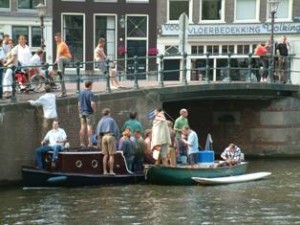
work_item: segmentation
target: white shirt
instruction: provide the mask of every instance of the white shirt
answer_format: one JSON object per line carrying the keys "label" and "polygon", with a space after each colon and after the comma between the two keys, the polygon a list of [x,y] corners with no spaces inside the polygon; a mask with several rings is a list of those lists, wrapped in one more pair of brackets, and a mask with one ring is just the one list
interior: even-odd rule
{"label": "white shirt", "polygon": [[19,62],[20,62],[22,66],[29,66],[30,64],[30,60],[32,56],[32,54],[29,47],[26,44],[25,47],[20,46],[22,45],[18,45],[16,46],[12,49],[13,53],[13,55],[17,55],[17,58]]}
{"label": "white shirt", "polygon": [[50,119],[57,118],[56,103],[56,98],[55,94],[51,93],[47,93],[41,96],[35,101],[31,100],[29,101],[31,105],[36,106],[42,105],[41,106],[43,107],[44,117],[45,118]]}
{"label": "white shirt", "polygon": [[57,128],[59,129],[53,129],[47,132],[46,136],[44,137],[44,141],[49,141],[49,146],[60,145],[61,145],[63,149],[64,146],[64,143],[61,142],[64,141],[67,139],[67,136],[65,132],[62,128]]}
{"label": "white shirt", "polygon": [[30,59],[30,65],[39,66],[43,63],[42,62],[40,56],[39,56],[36,54],[34,54]]}

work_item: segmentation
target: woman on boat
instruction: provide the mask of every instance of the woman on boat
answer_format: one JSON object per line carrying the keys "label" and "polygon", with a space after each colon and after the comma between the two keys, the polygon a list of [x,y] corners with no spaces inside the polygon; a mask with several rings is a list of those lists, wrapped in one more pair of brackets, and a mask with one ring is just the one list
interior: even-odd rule
{"label": "woman on boat", "polygon": [[153,121],[152,132],[151,148],[153,152],[154,153],[158,151],[159,153],[157,158],[153,157],[156,159],[155,165],[159,165],[161,161],[163,165],[167,166],[168,162],[167,155],[169,147],[171,144],[170,134],[169,129],[166,118],[162,109],[158,108],[155,112],[155,117]]}
{"label": "woman on boat", "polygon": [[226,148],[225,149],[221,155],[221,158],[225,161],[227,165],[232,166],[233,166],[240,163],[241,161],[241,149],[236,145],[232,143]]}

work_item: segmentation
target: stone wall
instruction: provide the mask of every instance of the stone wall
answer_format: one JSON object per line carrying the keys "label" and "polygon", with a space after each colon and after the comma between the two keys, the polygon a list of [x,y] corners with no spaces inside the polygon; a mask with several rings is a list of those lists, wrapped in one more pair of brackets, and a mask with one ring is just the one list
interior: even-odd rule
{"label": "stone wall", "polygon": [[[21,173],[20,169],[22,165],[29,165],[34,166],[34,151],[40,144],[41,139],[40,130],[42,119],[42,109],[31,106],[27,103],[18,103],[1,106],[0,115],[0,157],[3,161],[0,165],[0,184],[11,181],[19,180],[21,177]],[[146,117],[146,112],[150,109],[157,107],[161,107],[160,97],[155,92],[138,90],[129,92],[97,95],[97,109],[96,116],[97,122],[101,117],[101,110],[106,107],[110,107],[112,116],[116,119],[120,127],[127,118],[130,111],[137,111],[140,119],[146,128],[152,126]],[[71,147],[79,146],[79,135],[80,123],[78,109],[78,103],[77,98],[57,99],[58,114],[60,122],[60,126],[66,130]]]}
{"label": "stone wall", "polygon": [[[298,98],[288,97],[276,98],[272,100],[204,100],[161,102],[159,91],[153,90],[139,90],[127,92],[118,92],[110,94],[97,94],[97,110],[96,114],[97,122],[101,117],[101,110],[108,106],[113,115],[120,127],[128,117],[129,111],[138,111],[139,117],[145,128],[152,126],[146,115],[148,110],[158,107],[163,107],[171,119],[176,119],[181,108],[187,108],[190,112],[189,116],[190,126],[199,134],[200,145],[204,147],[207,133],[211,133],[214,141],[214,149],[218,155],[228,143],[233,142],[239,145],[246,155],[269,156],[283,155],[288,156],[300,156],[300,112],[299,108],[300,102]],[[21,176],[20,169],[22,165],[34,165],[34,149],[39,146],[41,138],[40,131],[42,116],[42,110],[24,103],[1,106],[0,113],[0,157],[2,161],[0,165],[0,184],[10,181],[20,180]],[[57,99],[58,112],[61,126],[66,130],[71,146],[75,147],[79,145],[79,132],[80,124],[78,112],[77,98]]]}

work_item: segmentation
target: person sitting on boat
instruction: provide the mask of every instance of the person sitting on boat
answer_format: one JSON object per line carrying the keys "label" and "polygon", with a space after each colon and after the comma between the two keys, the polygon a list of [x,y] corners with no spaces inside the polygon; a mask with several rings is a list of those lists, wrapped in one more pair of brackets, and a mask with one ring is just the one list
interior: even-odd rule
{"label": "person sitting on boat", "polygon": [[153,153],[151,147],[152,133],[152,129],[146,129],[144,134],[145,138],[144,140],[146,145],[146,149],[144,155],[144,163],[147,164],[155,164],[155,159],[153,157]]}
{"label": "person sitting on boat", "polygon": [[109,108],[104,108],[102,112],[103,116],[98,123],[96,130],[97,135],[101,138],[101,147],[103,155],[104,153],[103,162],[103,173],[104,175],[108,174],[107,168],[108,160],[109,162],[109,170],[110,170],[109,174],[111,175],[115,175],[114,170],[113,172],[114,166],[114,155],[116,151],[116,148],[117,140],[119,137],[119,128],[115,120],[111,117]]}
{"label": "person sitting on boat", "polygon": [[63,150],[64,149],[64,145],[67,141],[67,137],[66,133],[63,129],[59,127],[59,122],[55,119],[52,124],[53,128],[49,131],[47,133],[41,143],[43,145],[35,150],[35,155],[36,167],[39,169],[43,169],[44,165],[43,164],[43,154],[49,151],[53,151],[52,158],[51,166],[56,168],[56,163],[55,161],[57,160],[59,151]]}
{"label": "person sitting on boat", "polygon": [[134,154],[134,150],[133,141],[131,138],[131,133],[129,128],[127,128],[123,131],[122,135],[121,139],[120,137],[118,149],[122,151],[125,158],[126,163],[128,170],[133,171],[132,169],[133,169]]}
{"label": "person sitting on boat", "polygon": [[135,130],[134,135],[134,154],[133,171],[138,173],[142,173],[143,171],[144,151],[145,153],[146,149],[146,144],[143,138],[142,132],[139,130]]}
{"label": "person sitting on boat", "polygon": [[241,149],[236,145],[232,143],[227,147],[226,147],[222,154],[221,153],[221,158],[225,161],[227,165],[232,166],[233,166],[240,163],[241,161]]}
{"label": "person sitting on boat", "polygon": [[182,129],[182,133],[187,136],[187,140],[183,138],[182,140],[188,147],[188,162],[192,165],[196,164],[197,162],[197,154],[199,151],[198,140],[198,136],[196,132],[189,127],[189,125],[185,125]]}

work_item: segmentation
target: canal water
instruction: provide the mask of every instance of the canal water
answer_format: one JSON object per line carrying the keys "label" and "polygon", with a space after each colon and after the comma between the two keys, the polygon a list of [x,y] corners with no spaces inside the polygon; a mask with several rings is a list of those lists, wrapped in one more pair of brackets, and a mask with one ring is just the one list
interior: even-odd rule
{"label": "canal water", "polygon": [[300,159],[293,160],[259,160],[250,162],[249,172],[267,171],[272,172],[272,176],[264,180],[252,182],[217,186],[172,186],[138,185],[91,187],[66,189],[62,188],[52,189],[23,189],[18,187],[7,189],[0,189],[0,224],[9,225],[38,224],[65,225],[130,224],[152,224],[156,225],[189,224],[266,224],[270,225],[277,224],[300,224]]}

